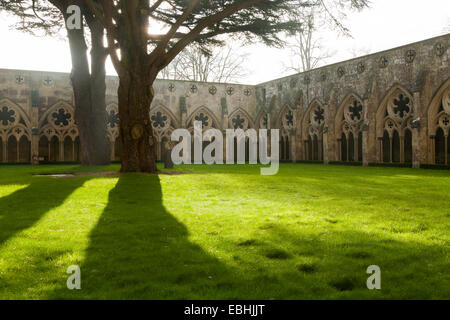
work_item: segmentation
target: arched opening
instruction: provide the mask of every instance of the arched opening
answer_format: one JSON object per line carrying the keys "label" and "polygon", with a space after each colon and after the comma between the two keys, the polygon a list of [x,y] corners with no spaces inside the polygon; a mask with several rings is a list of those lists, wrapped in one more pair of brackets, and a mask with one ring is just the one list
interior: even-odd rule
{"label": "arched opening", "polygon": [[14,136],[10,136],[7,142],[8,162],[10,163],[14,163],[18,161],[18,147],[17,140]]}
{"label": "arched opening", "polygon": [[74,151],[74,146],[73,141],[71,137],[67,136],[64,140],[64,161],[66,162],[70,161],[74,161],[73,157]]}
{"label": "arched opening", "polygon": [[42,136],[39,141],[39,158],[42,159],[44,159],[40,161],[47,162],[49,161],[49,141],[47,137],[46,136]]}
{"label": "arched opening", "polygon": [[353,162],[354,160],[355,162],[354,153],[354,136],[352,132],[351,133],[350,131],[348,140],[349,161]]}
{"label": "arched opening", "polygon": [[285,154],[286,160],[290,160],[290,151],[289,138],[287,135],[285,143]]}
{"label": "arched opening", "polygon": [[29,163],[31,160],[31,144],[29,140],[26,136],[22,136],[19,141],[19,157],[18,161],[21,163]]}
{"label": "arched opening", "polygon": [[444,132],[442,128],[438,128],[435,138],[435,163],[438,164],[445,164],[445,136]]}
{"label": "arched opening", "polygon": [[397,130],[394,130],[392,144],[392,161],[395,162],[400,162],[400,140],[399,135]]}
{"label": "arched opening", "polygon": [[115,161],[120,161],[121,144],[119,136],[115,141],[114,144],[114,157]]}
{"label": "arched opening", "polygon": [[55,162],[59,161],[59,139],[55,136],[54,135],[51,139],[50,144],[50,148],[49,161],[51,162]]}
{"label": "arched opening", "polygon": [[313,145],[311,136],[309,136],[308,139],[308,160],[312,161],[313,159]]}
{"label": "arched opening", "polygon": [[81,160],[80,157],[80,140],[78,136],[75,138],[74,145],[74,159],[77,163],[78,162]]}
{"label": "arched opening", "polygon": [[382,142],[383,156],[383,162],[385,162],[387,163],[391,161],[391,153],[390,142],[390,138],[388,133],[385,129],[383,136]]}
{"label": "arched opening", "polygon": [[280,146],[280,159],[283,160],[284,160],[285,151],[284,148],[285,150],[284,138],[285,137],[281,136],[279,144]]}
{"label": "arched opening", "polygon": [[314,135],[313,146],[313,160],[319,160],[318,151],[319,151],[318,140],[317,135]]}
{"label": "arched opening", "polygon": [[342,133],[341,138],[341,161],[348,161],[347,156],[347,138],[344,133]]}
{"label": "arched opening", "polygon": [[405,130],[404,143],[404,162],[408,163],[412,163],[412,134],[410,130],[408,129]]}
{"label": "arched opening", "polygon": [[363,141],[363,136],[362,132],[359,132],[358,137],[358,161],[361,162],[362,162],[363,154],[362,156],[363,152],[363,146],[362,139]]}

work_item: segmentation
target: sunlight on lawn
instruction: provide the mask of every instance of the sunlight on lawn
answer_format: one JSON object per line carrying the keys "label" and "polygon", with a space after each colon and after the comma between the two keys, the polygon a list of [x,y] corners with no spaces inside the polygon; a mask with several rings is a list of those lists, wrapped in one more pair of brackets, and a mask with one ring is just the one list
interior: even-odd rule
{"label": "sunlight on lawn", "polygon": [[[117,177],[86,176],[71,178],[31,177],[31,172],[86,172],[86,168],[73,166],[0,168],[0,226],[0,298],[103,299],[141,298],[146,299],[272,299],[349,298],[353,299],[396,298],[436,298],[449,296],[449,218],[450,172],[388,168],[351,168],[330,166],[281,164],[279,175],[271,177],[260,176],[258,166],[180,166],[173,170],[195,173],[180,175],[158,175],[127,174]],[[381,265],[383,279],[381,291],[370,291],[365,287],[366,269],[371,264]],[[66,289],[67,269],[71,265],[79,265],[82,271],[82,291],[70,291]],[[106,171],[116,171],[117,165],[100,169]]]}

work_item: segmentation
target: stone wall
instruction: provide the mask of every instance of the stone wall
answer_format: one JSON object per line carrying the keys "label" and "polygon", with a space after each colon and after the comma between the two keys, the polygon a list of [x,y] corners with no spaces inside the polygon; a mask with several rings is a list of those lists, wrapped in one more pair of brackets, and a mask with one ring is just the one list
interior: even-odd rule
{"label": "stone wall", "polygon": [[[379,162],[412,162],[414,167],[427,163],[450,163],[450,142],[448,138],[450,125],[449,34],[405,46],[331,65],[254,86],[233,84],[205,83],[186,81],[157,80],[154,86],[155,96],[150,113],[158,143],[158,155],[162,155],[164,143],[175,128],[192,128],[194,120],[201,120],[206,128],[214,127],[223,130],[230,128],[281,129],[280,152],[283,159],[295,161],[306,160],[329,162],[334,161],[360,161],[364,164]],[[60,73],[1,69],[0,74],[0,162],[30,162],[33,157],[46,161],[77,161],[79,157],[78,131],[73,120],[73,94],[68,74]],[[117,77],[107,77],[107,92],[108,132],[111,143],[111,159],[117,159],[118,150]]]}

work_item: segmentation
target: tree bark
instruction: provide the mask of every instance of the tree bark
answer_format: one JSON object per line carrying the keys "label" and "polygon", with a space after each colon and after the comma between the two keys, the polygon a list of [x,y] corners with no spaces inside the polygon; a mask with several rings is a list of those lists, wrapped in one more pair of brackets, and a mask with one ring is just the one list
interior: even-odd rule
{"label": "tree bark", "polygon": [[93,23],[91,26],[92,49],[91,54],[92,71],[89,70],[89,64],[87,56],[87,46],[85,40],[84,29],[78,30],[67,30],[72,60],[72,67],[71,78],[74,94],[75,114],[75,118],[78,128],[80,141],[81,161],[82,165],[105,165],[110,163],[110,158],[109,145],[106,132],[107,121],[105,97],[106,90],[105,79],[105,68],[106,52],[103,46],[103,27],[98,23]]}

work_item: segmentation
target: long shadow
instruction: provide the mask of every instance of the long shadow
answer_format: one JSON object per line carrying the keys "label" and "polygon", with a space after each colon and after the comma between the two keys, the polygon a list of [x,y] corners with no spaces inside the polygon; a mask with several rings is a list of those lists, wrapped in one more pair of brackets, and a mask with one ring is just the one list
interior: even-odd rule
{"label": "long shadow", "polygon": [[64,179],[34,177],[28,186],[0,199],[0,246],[9,239],[21,231],[31,227],[40,220],[43,215],[53,208],[60,206],[71,193],[82,185],[88,179],[82,178],[70,179],[70,182]]}
{"label": "long shadow", "polygon": [[80,266],[82,290],[69,291],[65,286],[49,294],[52,299],[80,298],[109,299],[162,299],[171,298],[176,299],[217,297],[217,287],[222,287],[220,294],[229,297],[232,290],[233,277],[224,265],[197,245],[189,241],[187,228],[172,216],[163,206],[161,188],[158,176],[138,174],[122,174],[114,189],[110,191],[108,204],[90,236],[90,243],[85,256],[84,263]]}

